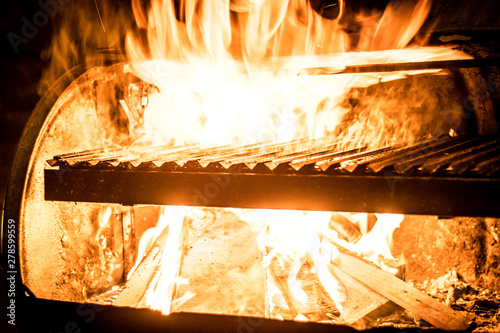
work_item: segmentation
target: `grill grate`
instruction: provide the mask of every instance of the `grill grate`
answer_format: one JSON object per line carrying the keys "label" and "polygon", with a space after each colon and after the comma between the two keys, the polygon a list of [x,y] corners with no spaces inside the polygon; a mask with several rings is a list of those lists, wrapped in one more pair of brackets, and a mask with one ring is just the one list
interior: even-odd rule
{"label": "grill grate", "polygon": [[500,216],[500,208],[495,207],[499,199],[500,143],[498,134],[478,137],[464,136],[421,140],[410,146],[398,145],[369,150],[365,147],[343,150],[347,143],[333,143],[322,140],[301,140],[277,144],[255,144],[243,146],[202,147],[196,146],[116,149],[99,149],[56,156],[47,162],[54,168],[45,170],[46,200],[106,202],[129,204],[165,204],[222,206],[226,207],[364,211],[449,215]]}
{"label": "grill grate", "polygon": [[48,161],[49,165],[75,169],[86,169],[90,167],[101,169],[138,169],[155,171],[172,169],[189,171],[209,169],[228,169],[235,165],[242,167],[242,171],[255,171],[257,165],[262,173],[262,167],[272,172],[281,165],[298,172],[305,166],[314,166],[315,169],[328,173],[342,171],[353,172],[362,168],[364,172],[377,174],[384,170],[403,175],[416,168],[420,174],[435,174],[444,170],[444,174],[459,175],[469,171],[476,175],[491,176],[500,169],[499,156],[500,137],[496,136],[444,138],[423,141],[411,146],[396,145],[370,150],[363,147],[342,151],[338,149],[343,145],[313,141],[296,141],[278,144],[256,144],[238,147],[228,146],[206,148],[197,146],[167,147],[162,146],[143,149],[135,147],[131,149],[96,149],[69,154],[59,155]]}

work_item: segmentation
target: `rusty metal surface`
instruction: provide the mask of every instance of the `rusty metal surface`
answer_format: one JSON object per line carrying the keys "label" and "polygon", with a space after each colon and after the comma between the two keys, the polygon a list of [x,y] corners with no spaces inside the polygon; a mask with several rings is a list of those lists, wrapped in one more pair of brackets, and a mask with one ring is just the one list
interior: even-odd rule
{"label": "rusty metal surface", "polygon": [[500,216],[500,208],[498,204],[500,197],[500,179],[494,178],[488,180],[473,178],[427,177],[412,177],[388,174],[384,176],[354,175],[299,174],[292,176],[284,173],[278,174],[237,173],[225,172],[158,172],[121,170],[117,171],[95,170],[76,170],[58,175],[58,170],[45,170],[45,199],[57,201],[106,202],[128,205],[143,204],[277,209],[395,213],[434,215],[481,216]]}
{"label": "rusty metal surface", "polygon": [[495,146],[488,149],[475,152],[466,157],[459,161],[453,163],[446,169],[451,173],[460,175],[469,170],[473,168],[480,163],[482,163],[488,160],[491,160],[498,156],[498,145]]}
{"label": "rusty metal surface", "polygon": [[[396,174],[404,174],[413,169],[417,169],[422,173],[434,174],[440,170],[452,175],[459,174],[474,169],[477,176],[485,166],[496,161],[495,157],[500,154],[498,134],[479,137],[464,136],[452,138],[446,137],[429,140],[422,140],[412,145],[402,144],[369,150],[364,147],[342,150],[338,144],[312,144],[303,140],[276,144],[255,144],[242,146],[201,147],[195,146],[173,147],[150,147],[146,149],[99,149],[56,156],[47,162],[50,166],[74,169],[75,170],[92,168],[112,170],[118,169],[153,171],[176,171],[181,172],[210,171],[222,169],[228,170],[235,167],[241,172],[255,172],[260,173],[273,172],[278,168],[280,172],[293,173],[312,169],[316,172],[321,171],[327,174],[346,171],[351,172],[355,171],[370,174],[379,174],[383,171],[389,171]],[[481,162],[481,167],[475,168]]]}

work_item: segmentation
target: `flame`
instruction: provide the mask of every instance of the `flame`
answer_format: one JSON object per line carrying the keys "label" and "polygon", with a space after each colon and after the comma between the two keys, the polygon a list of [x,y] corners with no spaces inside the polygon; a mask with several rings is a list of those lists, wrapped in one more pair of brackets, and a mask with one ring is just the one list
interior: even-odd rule
{"label": "flame", "polygon": [[[181,258],[182,244],[181,233],[184,219],[186,215],[187,209],[183,207],[172,206],[174,207],[165,207],[163,213],[160,217],[156,226],[145,231],[140,241],[138,251],[136,263],[127,276],[127,280],[130,279],[146,254],[155,244],[155,242],[168,227],[168,235],[161,249],[161,260],[158,268],[152,279],[149,283],[149,286],[143,298],[143,305],[152,309],[158,310],[165,314],[169,314],[171,310],[173,293],[175,288],[183,284],[188,284],[187,280],[178,278]],[[184,299],[177,299],[176,302],[179,303],[187,300],[190,296],[185,294]]]}
{"label": "flame", "polygon": [[159,310],[165,314],[170,313],[174,288],[178,285],[189,282],[184,280],[178,280],[178,273],[180,265],[182,248],[181,247],[181,234],[184,218],[186,214],[186,209],[182,207],[168,207],[160,218],[159,225],[164,224],[169,226],[169,232],[168,237],[162,250],[164,254],[161,259],[159,270],[153,279],[148,290],[145,295],[146,302],[152,309]]}
{"label": "flame", "polygon": [[[340,16],[332,21],[322,17],[305,0],[213,1],[183,0],[175,7],[175,2],[154,0],[147,11],[134,0],[134,12],[139,30],[127,33],[126,50],[131,65],[126,69],[159,89],[149,94],[149,102],[145,110],[142,142],[149,142],[154,145],[170,143],[174,145],[198,144],[212,146],[232,144],[237,145],[261,142],[284,142],[296,139],[311,139],[326,138],[333,142],[350,142],[341,149],[365,146],[372,148],[403,142],[411,142],[425,135],[421,123],[415,119],[404,120],[416,116],[404,108],[399,117],[390,111],[380,108],[380,103],[371,103],[363,112],[362,117],[352,120],[352,107],[346,103],[348,94],[356,89],[425,72],[421,71],[355,75],[309,75],[315,71],[303,72],[304,68],[327,67],[336,71],[351,65],[466,58],[464,54],[449,48],[414,46],[404,49],[415,36],[427,16],[431,4],[429,0],[389,4],[383,14],[360,14],[356,19],[361,25],[359,39],[352,52],[346,53],[349,36],[343,29],[344,2],[340,2]],[[421,101],[409,101],[408,110],[421,106]]]}
{"label": "flame", "polygon": [[[340,1],[339,18],[332,20],[326,19],[316,12],[308,0],[257,0],[239,1],[219,0],[215,1],[183,0],[176,6],[174,1],[162,0],[153,0],[146,14],[140,0],[133,0],[132,4],[139,31],[131,31],[127,37],[126,44],[128,57],[134,63],[154,59],[165,59],[173,61],[190,61],[194,58],[213,59],[240,59],[248,65],[274,56],[323,55],[347,51],[346,42],[350,36],[345,32],[343,23],[344,1]],[[355,19],[361,23],[362,28],[355,51],[370,51],[402,48],[408,45],[426,19],[431,6],[431,0],[423,0],[416,2],[391,2],[381,16],[361,14]],[[147,42],[144,41],[143,32],[147,33]]]}
{"label": "flame", "polygon": [[[336,262],[339,254],[338,245],[378,265],[383,269],[394,274],[394,267],[388,267],[385,262],[392,259],[390,247],[392,234],[402,221],[402,215],[384,214],[376,214],[377,221],[370,231],[367,226],[367,214],[341,213],[361,230],[362,237],[354,243],[349,243],[339,238],[337,233],[331,227],[331,218],[338,218],[339,213],[266,210],[219,209],[212,208],[201,210],[197,208],[177,207],[166,207],[156,227],[148,230],[142,238],[137,263],[141,262],[143,256],[154,244],[154,238],[158,237],[166,227],[170,228],[168,238],[162,251],[162,259],[143,299],[142,305],[168,314],[177,309],[183,309],[182,304],[190,302],[189,311],[200,311],[208,313],[233,314],[249,314],[249,309],[254,309],[252,294],[262,290],[255,287],[266,283],[266,309],[253,314],[281,320],[285,318],[303,321],[318,320],[310,311],[312,305],[317,300],[304,283],[311,280],[312,275],[317,276],[316,282],[322,286],[341,314],[343,310],[342,304],[348,297],[341,282],[328,267]],[[256,244],[263,255],[258,265],[250,265],[248,272],[235,268],[225,271],[213,271],[202,273],[192,281],[180,275],[183,264],[183,254],[191,249],[198,254],[201,249],[192,249],[204,242],[187,243],[191,237],[181,236],[183,228],[191,228],[184,224],[185,218],[206,219],[208,213],[214,218],[220,218],[226,214],[233,214],[243,223],[248,224],[249,231],[257,233]],[[211,286],[202,280],[217,280],[221,276],[228,276],[231,281],[245,281],[237,286],[243,289],[230,293],[220,293],[221,286],[209,287],[202,293],[213,296],[195,298],[195,290],[201,290],[197,284]],[[202,224],[206,229],[196,229],[192,231],[196,235],[212,235],[213,224]],[[279,277],[286,286],[288,293],[284,294],[276,279],[276,267],[287,274]],[[297,305],[294,314],[285,299],[290,296]],[[227,237],[239,237],[233,233],[243,231],[225,230]],[[217,299],[217,307],[213,307],[213,299]],[[215,242],[220,245],[225,243],[222,239]],[[184,285],[183,292],[175,292]],[[193,300],[199,303],[192,307]],[[309,275],[304,281],[304,273]],[[230,256],[239,256],[236,252]],[[264,270],[265,274],[259,273]]]}
{"label": "flame", "polygon": [[390,247],[392,246],[392,236],[395,229],[398,228],[403,220],[404,216],[400,214],[376,214],[377,219],[376,223],[370,232],[366,234],[356,243],[356,247],[361,255],[378,264],[387,270],[391,270],[378,259],[380,258],[387,258],[394,259],[392,256]]}
{"label": "flame", "polygon": [[[384,11],[362,12],[356,15],[349,13],[344,1],[339,1],[339,16],[334,19],[327,19],[314,10],[309,0],[152,0],[146,4],[139,0],[132,0],[130,6],[121,6],[109,1],[89,2],[74,2],[61,6],[62,15],[51,45],[44,53],[44,57],[52,59],[42,78],[41,87],[46,87],[65,71],[80,63],[103,64],[107,54],[114,53],[122,45],[127,55],[117,59],[129,62],[125,69],[158,88],[149,92],[143,105],[147,105],[139,116],[125,100],[120,100],[121,109],[129,118],[131,139],[141,143],[182,145],[195,143],[208,146],[325,138],[333,142],[349,142],[338,149],[366,146],[372,148],[403,142],[411,142],[426,135],[425,125],[434,121],[413,111],[421,107],[426,94],[400,105],[402,111],[397,115],[381,101],[367,102],[360,111],[349,104],[350,95],[357,89],[423,72],[315,76],[303,68],[327,67],[333,71],[357,64],[456,59],[469,57],[448,47],[418,47],[414,40],[431,7],[431,0],[390,2]],[[345,30],[350,23],[359,26],[359,33],[349,34]],[[118,142],[98,142],[107,145],[132,141],[117,138]]]}
{"label": "flame", "polygon": [[[306,258],[311,258],[314,272],[318,274],[319,280],[340,312],[342,312],[342,303],[346,300],[347,296],[341,282],[327,268],[338,259],[339,249],[333,244],[338,244],[347,249],[376,264],[383,269],[395,274],[394,268],[386,265],[385,260],[395,259],[391,256],[392,233],[399,225],[403,219],[403,215],[391,214],[376,214],[377,220],[375,225],[369,232],[366,227],[367,214],[357,213],[358,214],[343,213],[351,221],[359,226],[363,235],[356,243],[349,243],[339,238],[337,233],[330,226],[330,220],[335,217],[338,213],[268,210],[244,211],[237,210],[240,218],[261,231],[258,239],[259,247],[267,253],[262,264],[266,269],[270,269],[272,260],[276,260],[284,267],[283,261],[291,262],[287,283],[291,294],[296,301],[305,305],[308,301],[308,294],[302,289],[301,280],[296,276],[303,265]],[[270,298],[276,299],[277,288],[275,284],[270,286]],[[270,312],[279,301],[270,300]],[[273,318],[281,318],[282,314],[276,312]],[[302,319],[306,314],[299,313]]]}
{"label": "flame", "polygon": [[[43,72],[38,89],[40,94],[45,93],[58,78],[75,67],[82,65],[86,68],[105,64],[107,55],[103,50],[120,47],[120,38],[134,25],[127,7],[115,1],[58,1],[52,2],[54,12],[49,15],[54,16],[54,31],[50,45],[42,51],[41,58],[46,61],[50,60]],[[124,61],[126,57],[118,57]]]}

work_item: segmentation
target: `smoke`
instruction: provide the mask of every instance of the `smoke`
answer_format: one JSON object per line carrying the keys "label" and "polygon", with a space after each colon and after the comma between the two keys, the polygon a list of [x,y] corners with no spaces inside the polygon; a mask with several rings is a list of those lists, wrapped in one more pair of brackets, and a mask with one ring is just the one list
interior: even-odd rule
{"label": "smoke", "polygon": [[[59,2],[60,8],[59,13],[53,19],[54,32],[49,47],[42,51],[41,58],[49,63],[44,70],[38,88],[40,94],[45,93],[57,79],[76,66],[83,65],[88,68],[105,64],[110,58],[111,53],[120,60],[125,38],[126,32],[134,28],[135,24],[130,3],[126,1],[101,0],[97,1],[74,1]],[[57,0],[49,0],[49,2]]]}

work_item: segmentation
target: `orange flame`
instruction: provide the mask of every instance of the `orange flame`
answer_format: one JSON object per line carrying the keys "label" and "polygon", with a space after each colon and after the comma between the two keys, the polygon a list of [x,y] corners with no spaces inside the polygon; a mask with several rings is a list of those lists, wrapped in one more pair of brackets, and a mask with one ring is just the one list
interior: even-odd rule
{"label": "orange flame", "polygon": [[[258,61],[274,56],[318,55],[345,52],[348,35],[343,29],[344,2],[340,1],[339,18],[332,20],[326,19],[316,12],[307,0],[259,0],[237,1],[222,0],[214,1],[186,0],[180,1],[177,8],[174,1],[153,0],[147,14],[139,0],[132,0],[137,25],[140,31],[146,30],[147,40],[146,44],[140,33],[129,33],[127,37],[127,52],[132,63],[153,59],[164,59],[176,61],[186,61],[193,57],[200,57],[210,59],[222,59],[230,57],[250,62]],[[357,19],[363,24],[356,51],[370,51],[402,48],[408,45],[426,19],[431,5],[430,0],[422,0],[417,2],[404,2],[390,3],[382,15],[360,15]]]}
{"label": "orange flame", "polygon": [[[256,210],[226,209],[248,225],[251,232],[258,232],[257,245],[263,255],[260,265],[253,265],[251,270],[242,273],[237,268],[226,272],[212,271],[203,278],[208,280],[219,279],[218,274],[229,276],[233,279],[251,282],[255,286],[263,285],[266,274],[258,273],[257,269],[267,271],[266,309],[260,315],[282,320],[284,315],[279,309],[288,307],[269,272],[276,263],[287,271],[285,279],[290,294],[285,297],[291,297],[305,309],[314,301],[304,288],[302,280],[299,276],[305,261],[309,260],[309,271],[318,276],[318,281],[342,314],[343,308],[342,304],[348,297],[342,284],[329,268],[337,260],[339,252],[338,245],[358,254],[389,272],[395,268],[385,266],[385,260],[392,259],[390,248],[392,233],[402,220],[402,215],[377,214],[378,220],[371,231],[362,230],[363,236],[355,243],[349,243],[339,238],[336,232],[330,228],[330,219],[339,213],[266,210]],[[179,275],[182,265],[181,253],[187,248],[191,249],[203,243],[185,244],[180,236],[185,216],[199,217],[203,212],[183,207],[166,207],[156,227],[147,232],[142,238],[138,260],[140,262],[144,253],[153,242],[146,239],[156,237],[165,227],[170,226],[169,234],[158,270],[150,284],[144,298],[143,306],[158,310],[165,314],[169,314],[173,308],[182,308],[182,304],[196,296],[192,291],[201,289],[196,284],[206,285],[199,276],[193,282]],[[202,291],[208,295],[217,295],[217,310],[211,307],[210,301],[203,305],[205,299],[198,297],[195,302],[201,302],[190,310],[212,313],[234,313],[231,305],[238,307],[235,312],[249,314],[248,309],[255,307],[249,293],[247,299],[243,290],[236,293],[220,293],[221,286],[214,286]],[[362,229],[367,220],[367,214],[357,214],[341,213]],[[298,312],[292,319],[300,321],[309,320],[308,313]],[[223,209],[210,209],[206,212],[213,211],[214,216],[222,216]],[[175,290],[186,284],[185,292],[176,295]],[[209,230],[195,229],[200,235],[211,232]],[[231,295],[231,299],[226,299],[222,296]],[[210,224],[205,225],[209,228],[214,226]],[[189,287],[192,282],[195,288]],[[193,249],[196,253],[201,249]]]}
{"label": "orange flame", "polygon": [[[126,50],[132,65],[126,69],[159,88],[159,92],[151,92],[144,116],[144,140],[157,144],[172,143],[178,145],[198,143],[204,145],[244,144],[259,142],[282,142],[297,139],[314,139],[327,137],[333,142],[350,142],[348,148],[363,145],[374,147],[401,142],[410,142],[422,135],[418,121],[401,122],[405,114],[390,120],[374,102],[357,122],[349,120],[350,107],[346,102],[346,96],[353,88],[361,88],[423,72],[325,76],[305,75],[297,76],[303,68],[316,67],[343,68],[347,65],[464,58],[468,56],[450,49],[438,47],[428,48],[418,47],[396,50],[408,45],[424,21],[430,9],[430,1],[406,2],[397,6],[391,3],[382,15],[360,16],[362,27],[355,53],[345,53],[348,36],[342,28],[344,2],[340,2],[340,16],[334,20],[328,20],[314,11],[307,0],[213,1],[184,0],[176,7],[173,1],[153,0],[147,14],[137,1],[132,2],[139,30],[127,35]],[[399,126],[394,132],[394,120]]]}
{"label": "orange flame", "polygon": [[[144,117],[144,128],[137,129],[140,142],[148,141],[154,144],[176,144],[197,143],[207,145],[236,144],[271,141],[278,142],[326,137],[333,141],[350,142],[351,146],[365,145],[375,147],[400,142],[410,142],[422,135],[417,120],[402,122],[409,115],[403,111],[400,117],[387,117],[387,113],[373,103],[358,121],[352,121],[346,95],[354,89],[404,77],[410,73],[399,73],[329,76],[297,76],[303,68],[318,67],[341,68],[356,64],[455,59],[468,57],[449,48],[407,47],[425,20],[431,7],[431,0],[390,2],[384,12],[362,13],[355,17],[348,16],[344,1],[339,1],[339,16],[335,19],[326,19],[313,10],[309,0],[178,0],[153,0],[146,5],[141,0],[133,0],[130,8],[105,1],[72,3],[64,6],[60,27],[54,35],[52,46],[44,53],[52,59],[41,83],[45,87],[59,75],[78,63],[104,61],[99,49],[121,46],[121,36],[126,35],[124,43],[128,60],[132,65],[126,68],[146,81],[159,87],[160,92],[151,92]],[[357,21],[361,28],[355,38],[344,31],[346,21]],[[408,101],[408,108],[418,107],[418,101]],[[125,114],[130,114],[126,103],[120,102]],[[395,123],[399,124],[397,132],[391,131]]]}

